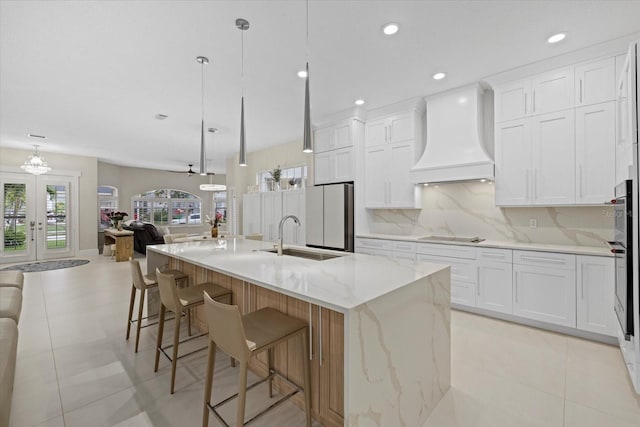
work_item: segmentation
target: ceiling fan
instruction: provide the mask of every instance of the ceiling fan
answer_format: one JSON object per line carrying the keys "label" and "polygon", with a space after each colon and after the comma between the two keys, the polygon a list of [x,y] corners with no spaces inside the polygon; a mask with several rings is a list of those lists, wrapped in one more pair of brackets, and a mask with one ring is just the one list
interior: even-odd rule
{"label": "ceiling fan", "polygon": [[[194,164],[188,164],[189,167],[187,171],[181,170],[183,171],[169,171],[167,172],[178,173],[186,173],[188,177],[189,176],[194,175],[198,175],[200,174],[192,169],[193,165]],[[206,175],[209,176],[215,175],[215,173],[211,172],[207,172]]]}

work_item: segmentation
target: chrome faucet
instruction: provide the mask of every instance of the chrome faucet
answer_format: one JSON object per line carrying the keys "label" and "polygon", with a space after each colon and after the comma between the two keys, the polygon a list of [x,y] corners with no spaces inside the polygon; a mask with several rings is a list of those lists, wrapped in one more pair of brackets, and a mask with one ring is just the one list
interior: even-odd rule
{"label": "chrome faucet", "polygon": [[283,253],[283,226],[287,219],[293,219],[295,223],[299,226],[300,226],[300,220],[294,215],[287,215],[282,218],[279,224],[278,236],[277,249],[277,255],[282,257]]}

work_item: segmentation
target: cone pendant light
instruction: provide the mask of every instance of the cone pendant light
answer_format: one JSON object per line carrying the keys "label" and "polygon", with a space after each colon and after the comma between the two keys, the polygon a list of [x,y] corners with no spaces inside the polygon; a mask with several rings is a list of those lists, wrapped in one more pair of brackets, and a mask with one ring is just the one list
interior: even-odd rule
{"label": "cone pendant light", "polygon": [[206,158],[204,126],[204,65],[207,65],[209,62],[208,58],[203,56],[197,56],[196,61],[201,64],[201,72],[202,78],[201,82],[202,94],[202,103],[201,132],[201,136],[200,159],[200,175],[207,175],[206,166]]}
{"label": "cone pendant light", "polygon": [[304,117],[303,140],[303,152],[308,153],[313,152],[312,143],[312,138],[310,118],[310,106],[309,83],[308,44],[308,26],[309,28],[308,9],[309,1],[307,0],[306,5],[306,70],[307,74],[305,80],[305,96]]}
{"label": "cone pendant light", "polygon": [[244,108],[244,31],[249,30],[249,23],[246,19],[238,18],[235,22],[237,28],[242,31],[242,38],[241,36],[242,44],[241,76],[242,84],[241,109],[240,130],[240,137],[239,160],[239,166],[247,166],[246,155],[245,127]]}

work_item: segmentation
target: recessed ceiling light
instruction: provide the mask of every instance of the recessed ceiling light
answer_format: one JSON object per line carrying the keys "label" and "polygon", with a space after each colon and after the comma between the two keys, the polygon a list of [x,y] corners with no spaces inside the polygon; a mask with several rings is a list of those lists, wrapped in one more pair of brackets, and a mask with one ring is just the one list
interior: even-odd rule
{"label": "recessed ceiling light", "polygon": [[28,137],[39,139],[47,139],[47,137],[45,136],[33,134],[28,134]]}
{"label": "recessed ceiling light", "polygon": [[565,39],[566,37],[566,33],[562,32],[560,33],[558,33],[551,36],[547,39],[547,42],[551,44],[559,42]]}
{"label": "recessed ceiling light", "polygon": [[437,72],[439,73],[435,73],[432,77],[433,79],[438,80],[444,79],[446,77],[446,73],[442,72]]}
{"label": "recessed ceiling light", "polygon": [[366,102],[364,100],[360,99],[359,99],[355,101],[355,104],[358,105],[362,105]]}
{"label": "recessed ceiling light", "polygon": [[399,28],[399,25],[395,23],[389,23],[383,26],[383,33],[386,35],[392,35],[398,32]]}
{"label": "recessed ceiling light", "polygon": [[159,113],[155,115],[155,118],[158,120],[164,120],[169,117],[168,116],[168,115],[163,114]]}
{"label": "recessed ceiling light", "polygon": [[300,70],[302,71],[298,71],[297,76],[298,74],[298,77],[302,78],[306,78],[307,76],[307,71],[305,70]]}

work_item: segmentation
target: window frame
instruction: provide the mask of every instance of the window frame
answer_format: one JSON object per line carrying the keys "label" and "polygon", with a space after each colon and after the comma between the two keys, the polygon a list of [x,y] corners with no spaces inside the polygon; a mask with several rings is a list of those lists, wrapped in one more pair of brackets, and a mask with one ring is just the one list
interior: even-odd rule
{"label": "window frame", "polygon": [[[183,190],[167,188],[161,188],[143,192],[132,197],[131,202],[132,219],[151,223],[157,226],[169,226],[173,227],[192,226],[200,226],[204,224],[202,216],[203,201],[201,197],[196,194]],[[174,219],[176,210],[185,210],[184,214]],[[139,212],[142,208],[148,211],[141,220]],[[191,197],[170,197],[176,193],[180,193]],[[160,211],[161,221],[156,221],[156,211]],[[198,218],[190,218],[197,215]],[[142,203],[147,206],[141,207]],[[149,196],[154,193],[156,196]],[[183,218],[185,222],[180,222]],[[163,194],[169,197],[163,197]]]}

